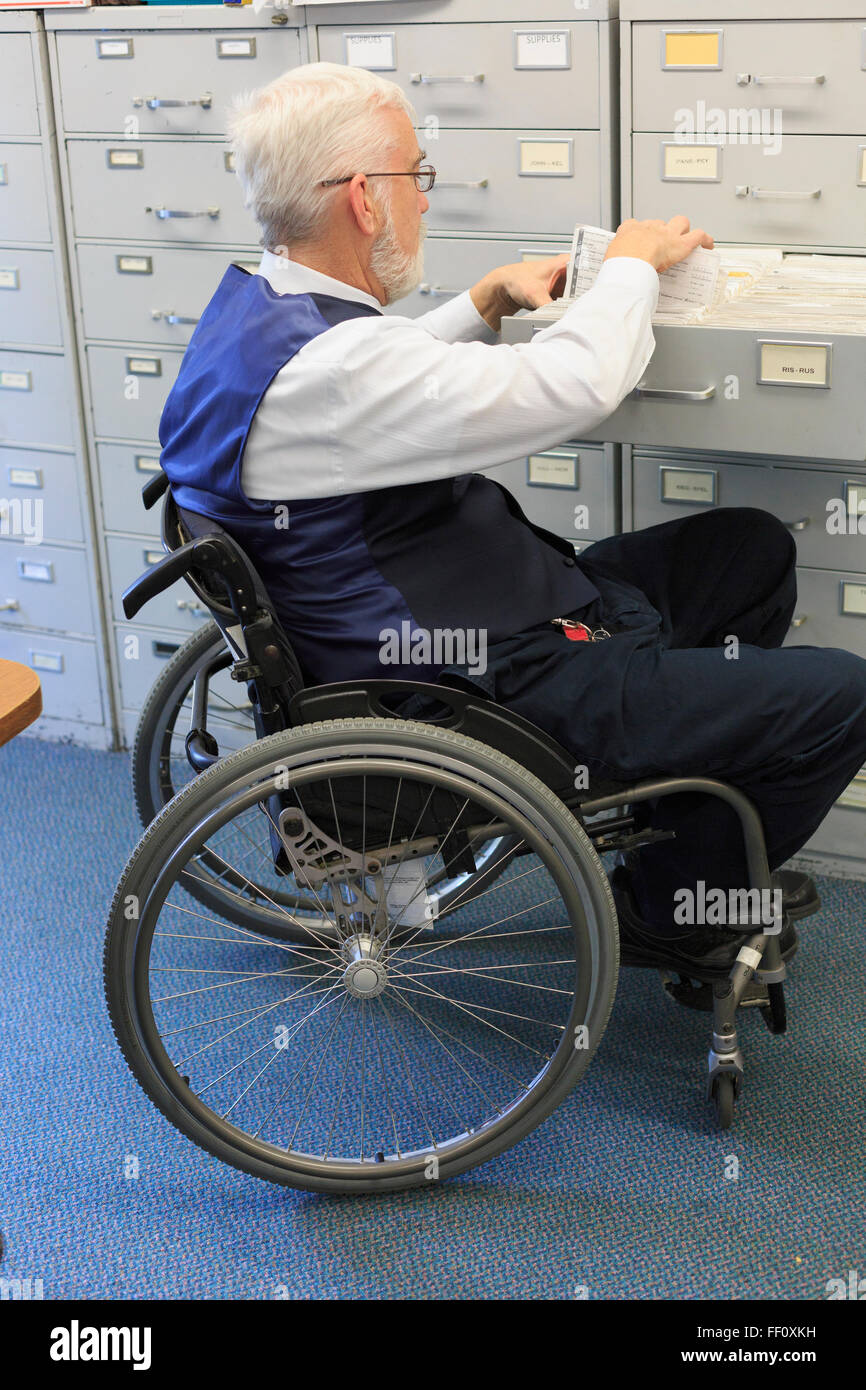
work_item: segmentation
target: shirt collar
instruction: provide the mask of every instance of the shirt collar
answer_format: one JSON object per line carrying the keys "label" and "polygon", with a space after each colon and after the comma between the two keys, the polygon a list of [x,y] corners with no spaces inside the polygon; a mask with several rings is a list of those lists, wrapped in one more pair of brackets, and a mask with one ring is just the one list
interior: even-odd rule
{"label": "shirt collar", "polygon": [[369,305],[382,313],[382,304],[374,296],[303,264],[264,250],[258,271],[268,282],[274,291],[281,294],[316,292]]}

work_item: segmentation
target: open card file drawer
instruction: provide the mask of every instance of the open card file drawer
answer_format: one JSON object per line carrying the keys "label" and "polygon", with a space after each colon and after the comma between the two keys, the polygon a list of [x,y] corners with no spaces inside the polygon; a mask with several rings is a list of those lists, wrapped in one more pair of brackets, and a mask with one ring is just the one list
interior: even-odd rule
{"label": "open card file drawer", "polygon": [[[583,437],[592,440],[683,449],[716,449],[727,452],[859,462],[866,460],[866,331],[782,331],[776,323],[764,330],[759,325],[740,328],[700,323],[653,325],[656,347],[642,380],[611,416]],[[526,342],[552,321],[549,315],[532,313],[502,320],[502,342]]]}

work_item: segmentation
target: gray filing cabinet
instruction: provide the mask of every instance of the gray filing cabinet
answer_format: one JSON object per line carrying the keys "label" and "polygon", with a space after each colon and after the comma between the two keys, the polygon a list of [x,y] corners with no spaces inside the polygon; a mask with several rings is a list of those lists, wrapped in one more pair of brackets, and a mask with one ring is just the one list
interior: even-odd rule
{"label": "gray filing cabinet", "polygon": [[[429,196],[424,280],[416,291],[387,311],[417,316],[472,285],[496,265],[552,255],[569,249],[575,221],[609,225],[618,222],[618,77],[616,5],[591,1],[578,7],[570,0],[551,0],[541,8],[524,0],[505,0],[493,7],[485,0],[414,0],[404,3],[375,3],[307,7],[312,57],[371,68],[401,85],[416,110],[418,138],[438,176]],[[577,550],[619,528],[619,451],[615,446],[569,443],[554,451],[508,462],[490,473],[512,491],[530,519],[570,539]]]}
{"label": "gray filing cabinet", "polygon": [[113,740],[105,672],[104,636],[90,500],[80,419],[80,391],[71,318],[46,41],[40,17],[32,13],[0,14],[0,655],[35,668],[42,686],[43,715],[27,732],[107,748]]}
{"label": "gray filing cabinet", "polygon": [[[643,218],[685,213],[722,243],[770,243],[791,251],[864,252],[866,194],[866,13],[852,0],[837,0],[821,12],[805,0],[721,0],[624,0],[621,9],[621,129],[622,215]],[[865,340],[856,335],[658,326],[657,348],[637,393],[622,405],[595,437],[623,444],[623,524],[638,528],[701,507],[736,504],[764,507],[784,520],[798,541],[799,603],[787,642],[844,647],[866,657],[866,537],[860,529],[866,498]],[[866,878],[866,769],[803,851],[804,860]],[[809,357],[827,389],[809,389],[803,369]],[[848,518],[845,528],[828,526],[828,505]],[[781,385],[778,358],[788,375]]]}
{"label": "gray filing cabinet", "polygon": [[124,620],[122,591],[163,554],[159,539],[160,509],[144,511],[140,490],[159,465],[158,426],[162,409],[199,316],[232,260],[254,270],[259,262],[258,228],[244,207],[225,137],[227,107],[235,92],[259,87],[308,58],[303,10],[261,13],[215,6],[154,6],[47,15],[81,371],[85,386],[85,421],[92,462],[104,588],[104,618],[111,632],[110,659],[118,740],[130,741],[137,713],[162,664],[207,617],[181,584],[146,607],[133,625]]}

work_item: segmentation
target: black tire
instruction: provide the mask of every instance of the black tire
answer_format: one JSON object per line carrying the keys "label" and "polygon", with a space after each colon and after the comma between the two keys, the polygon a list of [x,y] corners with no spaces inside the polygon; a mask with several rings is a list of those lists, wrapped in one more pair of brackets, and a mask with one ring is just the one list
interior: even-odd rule
{"label": "black tire", "polygon": [[[208,621],[179,647],[166,664],[143,704],[135,734],[132,757],[132,778],[136,806],[142,826],[146,829],[176,794],[196,778],[185,756],[183,724],[178,722],[182,711],[189,708],[189,697],[197,672],[223,654],[228,657],[225,641],[216,621]],[[188,889],[206,908],[225,914],[228,909],[221,885],[228,876],[235,894],[230,912],[234,924],[288,941],[304,940],[303,933],[275,917],[255,894],[255,884],[244,885],[222,864],[204,859],[201,880]],[[209,701],[209,731],[216,734],[220,748],[224,734],[241,746],[250,746],[256,738],[252,711],[245,698],[243,685],[234,690],[227,675],[222,681],[222,691]],[[513,847],[503,840],[484,847],[478,858],[477,882],[474,890],[467,872],[437,885],[437,918],[445,920],[455,901],[462,904],[473,891],[483,891],[510,862]],[[317,915],[317,903],[286,884],[281,888],[271,887],[267,896],[295,914]],[[250,901],[242,905],[236,894],[245,891]]]}
{"label": "black tire", "polygon": [[[112,1025],[131,1070],[154,1104],[178,1129],[211,1154],[248,1173],[276,1183],[329,1192],[390,1191],[448,1177],[488,1160],[528,1134],[558,1105],[585,1072],[606,1027],[615,994],[619,953],[614,904],[604,868],[579,822],[540,780],[500,753],[454,732],[415,722],[375,718],[316,723],[273,736],[218,763],[178,795],[147,830],[126,867],[111,906],[104,955],[105,988]],[[346,982],[353,966],[342,967],[345,954],[331,946],[309,966],[310,953],[262,939],[211,935],[220,922],[191,938],[202,944],[216,940],[228,958],[236,947],[283,953],[279,970],[266,970],[257,954],[255,969],[192,970],[208,982],[171,992],[179,970],[186,985],[189,966],[160,966],[162,951],[189,951],[173,941],[178,934],[189,940],[189,917],[183,915],[184,933],[164,930],[162,913],[191,913],[177,898],[185,867],[207,840],[262,804],[274,785],[275,769],[290,767],[293,787],[308,789],[336,777],[395,779],[412,787],[411,779],[468,799],[500,824],[506,815],[513,832],[531,848],[538,868],[518,862],[522,880],[540,872],[539,894],[550,880],[560,895],[517,910],[518,927],[505,933],[492,901],[482,910],[476,898],[464,915],[468,923],[457,943],[443,941],[412,956],[413,937],[400,938],[388,927],[380,970],[390,973],[375,998],[358,1000]],[[342,1003],[331,1033],[354,997],[354,1025],[326,1147],[302,1152],[292,1145],[316,1084],[314,1105],[330,1106],[337,1080],[318,1082],[331,1043],[329,1039],[312,1078],[305,1106],[287,1146],[258,1137],[274,1110],[249,1134],[239,1123],[252,1081],[226,1111],[215,1088],[242,1066],[239,1062],[206,1084],[198,1068],[221,1063],[213,1047],[246,1046],[254,1040],[249,1025],[264,1027],[266,1042],[247,1057],[272,1056],[254,1080],[277,1061],[267,1029],[277,1015],[257,1004],[201,1022],[195,1014],[199,995],[219,989],[219,1001],[230,1002],[220,975],[239,976],[226,982],[239,991],[264,982],[280,992],[292,971],[313,981],[288,995],[304,1009],[314,993],[325,995],[307,1017],[319,1014],[329,996]],[[418,1094],[415,1080],[410,1091],[399,1068],[389,1076],[379,1044],[383,1084],[369,1094],[369,1143],[364,1132],[365,1080],[360,1099],[360,1158],[330,1159],[331,1140],[348,1075],[356,1087],[355,1033],[359,1014],[378,1007],[387,1012],[386,993],[400,1024],[413,1029],[421,1007],[453,1006],[445,1016],[469,1038],[481,1037],[491,1055],[484,1066],[496,1068],[493,1087],[511,1086],[511,1068],[540,1068],[524,1084],[514,1072],[516,1100],[492,1103],[491,1118],[466,1125],[454,1105],[459,1092],[478,1105],[476,1081],[470,1086],[455,1070],[456,1088],[449,1077],[451,1051],[428,1029],[438,1049],[432,1069],[422,1059],[424,1084],[433,1083],[428,1104],[446,1115],[449,1105],[462,1129],[447,1139],[438,1140],[422,1107],[432,1143],[410,1148],[413,1133],[425,1128],[416,1118],[401,1142],[396,1119]],[[428,960],[433,950],[481,951],[486,963],[489,941],[544,936],[543,943],[518,941],[518,963],[444,966]],[[489,990],[516,991],[524,1013],[457,998],[449,993],[456,974],[461,989]],[[180,1026],[167,1028],[165,1039],[192,1033],[196,1051],[171,1062],[154,1015],[154,1005],[159,1015],[179,1009]],[[387,1014],[397,1052],[385,1037],[391,1067],[416,1055],[405,1051]],[[394,1153],[372,1149],[387,1128],[386,1102],[394,1123]],[[240,1015],[246,1019],[211,1041],[201,1028]],[[488,927],[471,925],[485,911],[493,913],[494,935],[477,939]],[[483,1056],[456,1032],[442,1033],[477,1059]],[[545,1038],[546,1053],[516,1037],[518,1031],[528,1039]],[[373,1136],[374,1099],[383,1119]],[[505,1030],[484,1015],[506,1015]],[[542,927],[529,929],[532,913],[541,913]],[[263,1084],[281,1085],[276,1068]],[[419,995],[422,1004],[406,1003],[406,992]],[[568,990],[549,983],[560,978],[572,983]],[[309,1115],[323,1131],[328,1118]],[[545,947],[567,958],[546,959]],[[214,1110],[201,1098],[199,1088],[217,1105]],[[294,1042],[306,1020],[290,1030]],[[431,972],[440,990],[424,983]],[[557,1021],[546,1018],[546,1009],[557,1010]],[[371,1068],[377,1061],[370,1041]],[[494,892],[508,890],[501,879]],[[150,997],[153,977],[159,992]],[[394,849],[406,839],[397,834]],[[535,959],[522,960],[534,948]]]}
{"label": "black tire", "polygon": [[736,1093],[736,1085],[734,1076],[730,1073],[719,1073],[713,1083],[713,1101],[719,1126],[723,1130],[729,1130],[733,1122]]}

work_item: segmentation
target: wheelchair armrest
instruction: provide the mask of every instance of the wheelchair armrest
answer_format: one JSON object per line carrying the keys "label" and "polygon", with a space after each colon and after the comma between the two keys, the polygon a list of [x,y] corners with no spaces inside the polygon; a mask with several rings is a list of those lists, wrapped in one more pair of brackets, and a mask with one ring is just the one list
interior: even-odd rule
{"label": "wheelchair armrest", "polygon": [[145,509],[150,510],[164,493],[169,485],[168,476],[161,468],[154,477],[148,480],[142,490],[142,499]]}
{"label": "wheelchair armrest", "polygon": [[133,618],[145,604],[183,577],[190,568],[214,563],[217,558],[213,544],[209,539],[202,538],[188,542],[172,552],[149,569],[129,586],[122,595],[122,607],[127,619]]}

